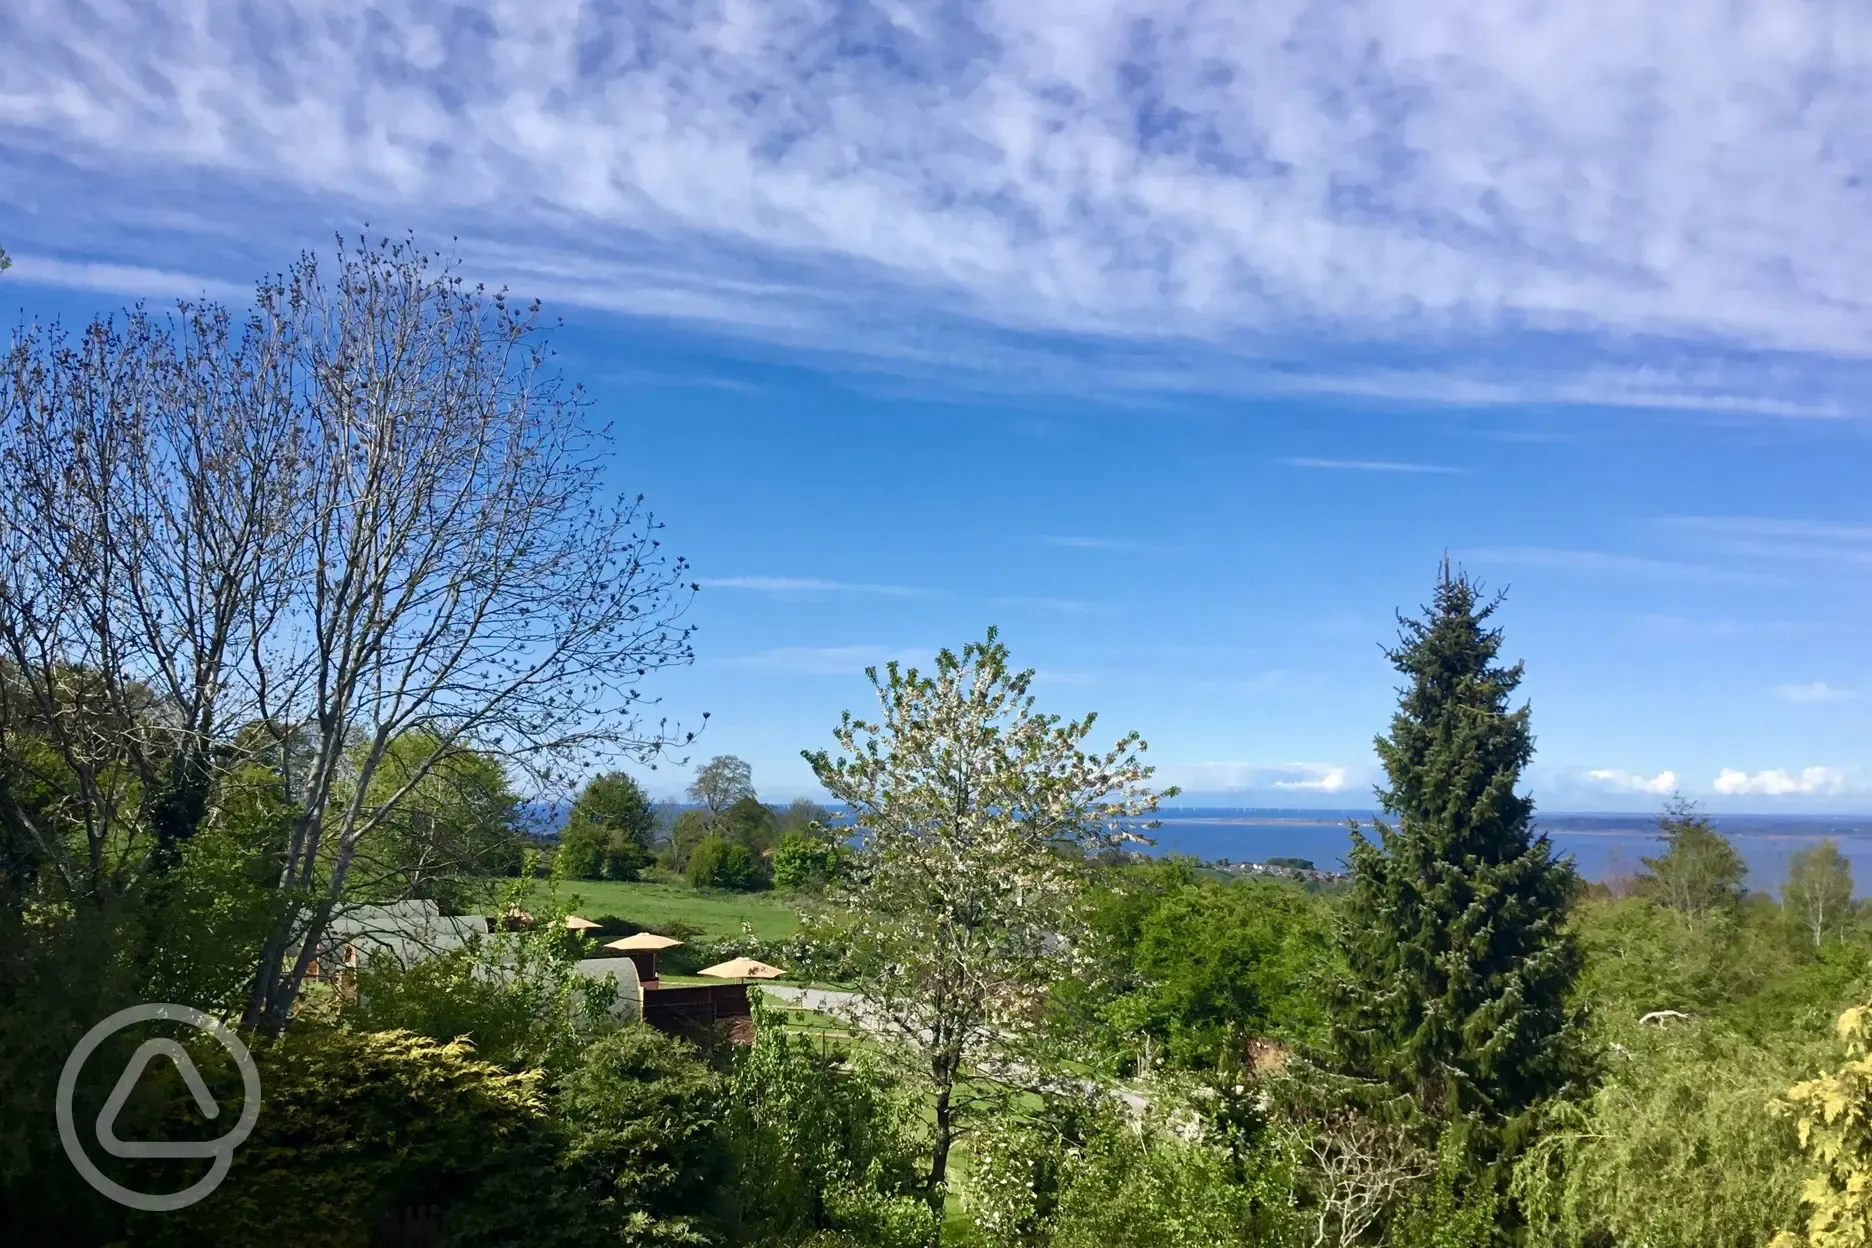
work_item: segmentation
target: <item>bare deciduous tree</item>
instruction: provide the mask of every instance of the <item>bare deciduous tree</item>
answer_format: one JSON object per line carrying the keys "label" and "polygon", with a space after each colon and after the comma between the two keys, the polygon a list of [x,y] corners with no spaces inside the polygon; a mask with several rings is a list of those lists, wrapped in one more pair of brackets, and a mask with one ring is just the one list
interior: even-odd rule
{"label": "bare deciduous tree", "polygon": [[[0,561],[0,640],[8,661],[0,730],[38,734],[82,797],[62,819],[83,829],[86,862],[64,853],[65,835],[18,800],[4,812],[50,858],[73,891],[121,885],[200,821],[215,758],[243,749],[277,765],[298,813],[280,851],[278,907],[243,1016],[246,1027],[278,1028],[291,1006],[324,927],[349,898],[348,881],[363,844],[440,765],[472,748],[547,785],[581,764],[653,753],[677,739],[665,723],[645,731],[639,681],[654,669],[690,659],[686,564],[665,554],[641,498],[602,496],[599,436],[586,427],[583,397],[551,372],[535,306],[517,307],[402,242],[343,250],[329,280],[311,255],[258,288],[254,311],[239,325],[223,309],[186,307],[167,331],[137,313],[122,331],[97,324],[74,347],[55,333],[22,336],[0,381]],[[424,743],[397,759],[396,786],[378,776],[396,741]]]}
{"label": "bare deciduous tree", "polygon": [[1433,1158],[1413,1140],[1407,1129],[1385,1123],[1352,1108],[1340,1108],[1289,1126],[1314,1203],[1312,1208],[1314,1248],[1346,1248],[1357,1243],[1410,1189],[1433,1173]]}
{"label": "bare deciduous tree", "polygon": [[712,819],[740,799],[757,795],[752,783],[750,765],[738,757],[731,755],[717,755],[699,768],[686,794],[706,807]]}

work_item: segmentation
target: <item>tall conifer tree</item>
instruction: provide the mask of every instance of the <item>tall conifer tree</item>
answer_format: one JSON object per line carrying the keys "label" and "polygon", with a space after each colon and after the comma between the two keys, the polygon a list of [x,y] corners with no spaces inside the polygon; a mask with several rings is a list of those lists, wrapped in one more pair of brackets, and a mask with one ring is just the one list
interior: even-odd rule
{"label": "tall conifer tree", "polygon": [[1377,843],[1353,830],[1352,885],[1339,934],[1346,968],[1335,1013],[1334,1046],[1343,1070],[1410,1097],[1434,1121],[1498,1125],[1564,1085],[1574,1071],[1565,1000],[1581,958],[1565,927],[1565,911],[1576,880],[1570,863],[1554,859],[1547,837],[1531,834],[1532,801],[1515,791],[1532,751],[1528,707],[1509,708],[1523,668],[1496,664],[1502,633],[1488,624],[1500,599],[1484,600],[1476,585],[1444,560],[1431,604],[1420,619],[1400,618],[1400,643],[1386,654],[1406,679],[1389,735],[1375,742],[1389,782],[1376,793],[1393,824],[1376,821]]}

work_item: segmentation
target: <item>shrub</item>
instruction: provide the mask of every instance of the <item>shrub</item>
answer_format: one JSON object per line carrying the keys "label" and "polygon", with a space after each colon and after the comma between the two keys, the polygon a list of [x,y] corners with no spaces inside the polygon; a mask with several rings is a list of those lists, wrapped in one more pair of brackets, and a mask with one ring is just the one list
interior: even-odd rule
{"label": "shrub", "polygon": [[[477,1059],[466,1042],[442,1044],[404,1032],[363,1033],[297,1024],[281,1040],[255,1049],[263,1086],[263,1110],[222,1186],[195,1207],[131,1220],[134,1242],[153,1245],[287,1244],[312,1248],[367,1248],[378,1220],[390,1211],[417,1205],[442,1205],[445,1244],[577,1248],[596,1243],[649,1246],[713,1242],[726,1225],[731,1156],[722,1125],[723,1083],[684,1044],[637,1025],[594,1040],[552,1088],[542,1071],[511,1073]],[[169,1113],[164,1138],[187,1138],[195,1119],[192,1101],[168,1066]],[[210,1044],[199,1060],[214,1087],[230,1074]],[[165,1190],[161,1180],[151,1180],[144,1190]]]}
{"label": "shrub", "polygon": [[698,844],[688,860],[687,877],[692,886],[698,888],[712,887],[743,891],[755,891],[767,885],[760,861],[748,847],[738,842],[711,835]]}
{"label": "shrub", "polygon": [[1768,1117],[1764,1106],[1791,1081],[1797,1060],[1710,1028],[1692,1025],[1661,1032],[1632,1029],[1608,1055],[1607,1078],[1587,1101],[1553,1106],[1545,1129],[1516,1165],[1511,1186],[1538,1245],[1565,1246],[1639,1242],[1655,1248],[1757,1248],[1794,1216],[1801,1177],[1792,1123]]}
{"label": "shrub", "polygon": [[973,1158],[962,1195],[983,1243],[1005,1248],[1204,1248],[1237,1243],[1273,1248],[1305,1242],[1293,1208],[1292,1165],[1278,1143],[1267,1138],[1238,1151],[1185,1120],[1182,1135],[1163,1117],[1135,1125],[1110,1106],[1054,1100],[1038,1115],[1023,1122],[1003,1122],[973,1138]]}
{"label": "shrub", "polygon": [[915,1247],[929,1240],[929,1211],[920,1189],[923,1142],[918,1109],[867,1066],[849,1061],[843,1051],[820,1049],[804,1037],[794,1036],[755,999],[756,1043],[736,1055],[731,1088],[748,1216],[772,1233],[796,1236],[804,1232],[843,1232],[858,1236],[867,1244]]}
{"label": "shrub", "polygon": [[[495,1224],[505,1215],[489,1201],[514,1185],[550,1187],[554,1152],[538,1073],[510,1074],[476,1058],[467,1043],[441,1043],[405,1032],[363,1033],[300,1024],[276,1042],[254,1049],[263,1087],[263,1106],[251,1137],[235,1153],[228,1177],[210,1196],[185,1210],[132,1217],[134,1239],[151,1245],[288,1244],[310,1248],[364,1248],[378,1217],[403,1205],[449,1204],[445,1227]],[[159,1064],[172,1086],[169,1139],[186,1138],[195,1127],[194,1106],[169,1067]],[[210,1045],[196,1060],[225,1079],[228,1062]],[[153,1178],[145,1190],[165,1190]]]}
{"label": "shrub", "polygon": [[776,887],[798,891],[816,891],[824,888],[836,874],[841,864],[842,854],[838,847],[824,839],[803,832],[788,832],[774,850],[773,876]]}
{"label": "shrub", "polygon": [[342,1014],[344,1025],[356,1031],[406,1030],[442,1042],[465,1037],[483,1060],[511,1068],[560,1065],[576,1054],[585,1033],[604,1026],[616,987],[610,980],[585,975],[576,968],[577,945],[551,924],[530,932],[488,934],[467,946],[422,959],[406,968],[387,955],[371,956],[360,969],[357,1004]]}
{"label": "shrub", "polygon": [[711,1229],[728,1220],[731,1158],[723,1123],[726,1101],[724,1080],[699,1061],[689,1046],[642,1026],[631,1026],[601,1037],[588,1047],[552,1098],[552,1112],[566,1143],[557,1163],[564,1178],[584,1199],[567,1201],[553,1232],[565,1243],[681,1244],[705,1241]]}

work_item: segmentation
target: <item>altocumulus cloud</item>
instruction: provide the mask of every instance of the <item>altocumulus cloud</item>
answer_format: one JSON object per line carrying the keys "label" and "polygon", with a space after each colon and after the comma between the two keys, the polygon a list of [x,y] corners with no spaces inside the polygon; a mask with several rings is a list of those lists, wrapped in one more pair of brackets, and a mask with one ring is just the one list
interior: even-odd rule
{"label": "altocumulus cloud", "polygon": [[[1247,385],[1491,401],[1535,398],[1833,412],[1863,390],[1872,248],[1872,11],[1856,0],[1689,0],[1669,7],[1604,0],[1508,7],[1491,0],[994,0],[676,0],[656,6],[577,0],[386,0],[378,4],[99,1],[93,5],[17,4],[0,8],[0,169],[19,223],[8,246],[47,282],[66,264],[131,260],[78,254],[136,225],[136,257],[168,269],[204,250],[274,258],[280,230],[300,241],[326,222],[362,219],[459,233],[472,262],[532,293],[931,368],[993,358],[977,346],[992,334],[1009,376],[1028,374],[1036,336],[1091,338],[1136,352],[1050,373],[1099,387],[1116,368],[1140,386]],[[1392,348],[1459,335],[1527,348],[1440,360],[1431,378]]]}

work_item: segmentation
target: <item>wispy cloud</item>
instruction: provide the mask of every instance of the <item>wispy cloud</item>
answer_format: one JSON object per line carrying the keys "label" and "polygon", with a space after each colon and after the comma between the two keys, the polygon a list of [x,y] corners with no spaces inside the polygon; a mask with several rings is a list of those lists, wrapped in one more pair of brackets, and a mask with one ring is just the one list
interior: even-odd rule
{"label": "wispy cloud", "polygon": [[13,263],[4,280],[62,288],[102,292],[130,298],[244,300],[252,295],[252,287],[196,274],[125,264],[69,261],[41,255],[11,255]]}
{"label": "wispy cloud", "polygon": [[899,597],[925,597],[934,595],[934,591],[896,585],[855,583],[815,578],[768,576],[741,576],[718,578],[704,578],[701,582],[704,587],[746,590],[791,595],[829,593],[857,593]]}
{"label": "wispy cloud", "polygon": [[1409,462],[1348,460],[1306,457],[1288,457],[1278,461],[1287,466],[1310,469],[1403,474],[1432,474],[1455,475],[1465,473],[1464,469],[1441,465]]}
{"label": "wispy cloud", "polygon": [[1723,768],[1712,783],[1715,793],[1726,796],[1756,795],[1763,796],[1814,795],[1836,795],[1846,790],[1847,774],[1843,769],[1827,766],[1807,766],[1795,774],[1783,769],[1764,770],[1751,774],[1743,770]]}
{"label": "wispy cloud", "polygon": [[1815,627],[1815,621],[1755,620],[1738,619],[1720,616],[1687,616],[1664,613],[1645,613],[1634,617],[1632,623],[1638,631],[1655,639],[1679,643],[1688,638],[1734,638],[1797,633]]}
{"label": "wispy cloud", "polygon": [[[0,20],[9,65],[0,121],[9,200],[46,255],[95,247],[108,204],[163,205],[171,225],[125,246],[303,241],[313,224],[358,217],[460,233],[466,249],[537,294],[796,343],[837,342],[882,357],[978,355],[966,324],[1138,348],[1123,368],[1086,369],[1083,350],[1053,354],[1044,384],[1275,388],[1471,402],[1579,401],[1792,414],[1853,410],[1862,393],[1872,259],[1862,170],[1872,158],[1872,16],[1849,6],[1647,6],[1592,0],[1503,14],[1490,0],[1254,5],[1203,0],[725,4],[688,0],[618,11],[568,0],[385,0],[361,21],[314,0],[5,7]],[[1346,343],[1372,349],[1344,368],[1288,368]],[[1444,349],[1458,339],[1515,361],[1498,369]],[[1823,387],[1814,360],[1846,361]],[[1005,356],[992,366],[1017,381],[1027,369]]]}
{"label": "wispy cloud", "polygon": [[1842,522],[1752,517],[1675,516],[1666,518],[1665,523],[1681,528],[1717,534],[1755,538],[1795,539],[1872,547],[1872,523]]}
{"label": "wispy cloud", "polygon": [[1666,770],[1649,777],[1619,769],[1600,769],[1587,772],[1588,778],[1614,790],[1655,795],[1669,795],[1678,789],[1678,776],[1674,771]]}
{"label": "wispy cloud", "polygon": [[1334,794],[1348,791],[1356,786],[1355,770],[1348,765],[1309,763],[1272,764],[1245,762],[1202,762],[1166,766],[1160,769],[1162,778],[1189,791],[1277,791]]}
{"label": "wispy cloud", "polygon": [[1753,517],[1707,517],[1683,516],[1666,518],[1665,525],[1699,538],[1703,547],[1733,559],[1773,565],[1804,564],[1830,565],[1838,569],[1872,568],[1872,523]]}
{"label": "wispy cloud", "polygon": [[1735,569],[1611,552],[1577,549],[1527,546],[1478,548],[1462,551],[1460,557],[1464,562],[1547,568],[1580,572],[1715,581],[1747,581],[1759,579],[1756,575]]}
{"label": "wispy cloud", "polygon": [[1830,685],[1822,680],[1803,684],[1782,684],[1777,686],[1775,692],[1783,700],[1796,703],[1814,703],[1850,700],[1857,696],[1855,691]]}
{"label": "wispy cloud", "polygon": [[1038,610],[1071,615],[1082,615],[1095,613],[1104,609],[1100,604],[1078,599],[1051,597],[1014,596],[992,598],[989,606],[1000,608]]}
{"label": "wispy cloud", "polygon": [[1166,548],[1156,544],[1132,540],[1077,536],[1044,535],[1038,539],[1043,544],[1059,548],[1134,553],[1162,553]]}

